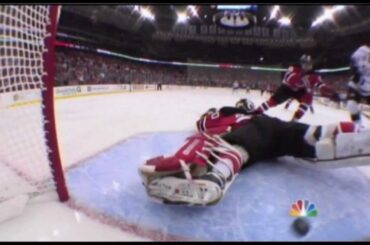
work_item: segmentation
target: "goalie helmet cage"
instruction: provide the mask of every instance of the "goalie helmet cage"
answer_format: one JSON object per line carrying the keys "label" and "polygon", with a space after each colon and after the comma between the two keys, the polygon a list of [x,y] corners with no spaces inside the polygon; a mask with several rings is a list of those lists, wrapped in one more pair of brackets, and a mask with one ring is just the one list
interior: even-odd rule
{"label": "goalie helmet cage", "polygon": [[69,197],[65,181],[58,145],[54,105],[54,79],[56,71],[55,51],[54,46],[60,10],[60,5],[2,5],[0,9],[0,33],[3,40],[0,45],[0,60],[1,64],[0,87],[0,204],[17,196],[24,195],[31,197],[51,191],[56,191],[61,202],[67,201]]}

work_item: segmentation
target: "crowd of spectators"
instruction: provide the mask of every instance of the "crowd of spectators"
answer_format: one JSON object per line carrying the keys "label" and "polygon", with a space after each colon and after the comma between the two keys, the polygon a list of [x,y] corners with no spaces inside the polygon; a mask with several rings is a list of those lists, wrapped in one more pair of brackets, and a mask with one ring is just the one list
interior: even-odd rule
{"label": "crowd of spectators", "polygon": [[329,85],[338,92],[341,93],[346,93],[347,89],[347,85],[351,75],[349,72],[340,72],[342,73],[334,74],[326,74],[322,75],[322,78],[325,83]]}
{"label": "crowd of spectators", "polygon": [[103,84],[134,83],[138,84],[145,83],[157,83],[160,81],[163,83],[181,84],[184,79],[184,74],[177,68],[161,65],[144,64],[136,62],[132,62],[125,60],[86,52],[71,50],[57,50],[57,69],[56,80],[58,85],[74,85],[78,84],[82,85],[87,84]]}
{"label": "crowd of spectators", "polygon": [[141,84],[139,83],[153,84],[157,83],[179,85],[205,86],[224,87],[231,87],[236,80],[242,87],[248,87],[252,88],[265,87],[269,84],[274,83],[279,83],[281,79],[281,74],[277,73],[266,73],[241,69],[227,69],[190,67],[170,66],[166,65],[148,64],[105,56],[92,53],[67,49],[57,50],[57,73],[56,77],[57,85],[61,86],[81,84],[101,84],[130,83]]}
{"label": "crowd of spectators", "polygon": [[[68,49],[57,49],[57,73],[56,77],[57,85],[62,86],[68,85],[101,84],[114,84],[118,83],[125,84],[158,84],[187,85],[198,86],[231,87],[236,80],[242,87],[248,87],[252,89],[265,89],[270,86],[275,87],[281,83],[283,73],[275,72],[265,72],[242,69],[226,69],[191,67],[160,65],[162,64],[150,64],[127,60],[83,51],[79,51]],[[323,74],[323,80],[335,89],[341,92],[345,92],[349,74]]]}

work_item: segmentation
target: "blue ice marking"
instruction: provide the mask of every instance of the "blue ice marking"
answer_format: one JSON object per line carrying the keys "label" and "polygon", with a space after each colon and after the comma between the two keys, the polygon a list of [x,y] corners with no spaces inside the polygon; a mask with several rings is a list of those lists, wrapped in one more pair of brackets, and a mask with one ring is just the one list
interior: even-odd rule
{"label": "blue ice marking", "polygon": [[[152,228],[164,233],[183,236],[190,239],[209,240],[226,240],[287,241],[302,240],[317,241],[321,240],[346,241],[360,240],[370,237],[370,182],[355,168],[333,169],[313,169],[302,167],[296,164],[274,161],[258,163],[244,170],[236,180],[223,200],[215,206],[203,208],[199,207],[170,206],[154,203],[147,196],[138,173],[138,166],[148,159],[160,155],[173,154],[183,143],[189,132],[174,132],[170,133],[161,133],[141,134],[127,140],[88,160],[79,166],[69,171],[67,177],[70,193],[80,203],[98,210],[106,215],[121,219],[139,226]],[[294,235],[291,229],[291,225],[294,220],[289,214],[291,206],[295,201],[302,199],[315,203],[319,216],[310,218],[311,230],[305,237],[299,238]]]}

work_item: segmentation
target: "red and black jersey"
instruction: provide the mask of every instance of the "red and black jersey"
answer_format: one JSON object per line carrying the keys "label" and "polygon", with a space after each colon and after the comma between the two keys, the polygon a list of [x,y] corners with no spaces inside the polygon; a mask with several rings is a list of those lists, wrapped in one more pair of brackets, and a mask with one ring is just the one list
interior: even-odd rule
{"label": "red and black jersey", "polygon": [[290,66],[284,76],[283,80],[283,84],[284,84],[290,88],[291,90],[296,91],[304,89],[308,93],[313,93],[314,90],[318,88],[322,94],[324,92],[327,92],[327,88],[325,84],[325,83],[322,82],[321,76],[313,71],[305,72],[303,71],[301,67],[297,66]]}
{"label": "red and black jersey", "polygon": [[224,107],[217,111],[218,112],[203,115],[196,123],[198,131],[203,132],[208,132],[220,134],[236,128],[240,127],[244,125],[251,119],[251,115],[246,115],[246,113],[241,110],[237,108],[228,107]]}

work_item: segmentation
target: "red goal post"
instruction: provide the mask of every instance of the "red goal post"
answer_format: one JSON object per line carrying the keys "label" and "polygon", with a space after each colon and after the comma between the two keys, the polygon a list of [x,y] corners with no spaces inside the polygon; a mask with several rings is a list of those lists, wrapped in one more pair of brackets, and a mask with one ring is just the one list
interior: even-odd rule
{"label": "red goal post", "polygon": [[44,129],[47,134],[45,135],[50,150],[48,156],[49,158],[58,196],[61,201],[66,201],[70,198],[67,190],[62,166],[58,143],[55,118],[54,101],[54,91],[56,68],[55,48],[54,45],[56,38],[57,28],[61,7],[56,5],[52,5],[49,12],[50,23],[47,27],[47,31],[50,35],[45,40],[45,45],[47,50],[44,54],[44,68],[46,75],[42,78],[46,89],[42,91],[43,113],[46,120],[44,124]]}
{"label": "red goal post", "polygon": [[60,5],[3,5],[0,8],[0,37],[2,41],[0,45],[0,64],[1,68],[0,79],[0,215],[4,203],[15,199],[19,196],[30,198],[52,191],[57,193],[60,201],[67,201],[69,198],[59,151],[54,106],[54,79],[56,67],[54,45],[60,11]]}

